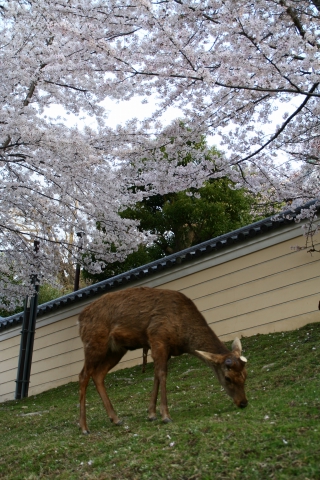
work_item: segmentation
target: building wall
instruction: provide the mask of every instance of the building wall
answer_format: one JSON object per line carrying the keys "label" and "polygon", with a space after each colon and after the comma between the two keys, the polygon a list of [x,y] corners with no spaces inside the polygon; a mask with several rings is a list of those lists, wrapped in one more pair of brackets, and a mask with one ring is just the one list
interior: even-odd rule
{"label": "building wall", "polygon": [[229,340],[235,336],[250,336],[257,333],[267,333],[286,330],[292,330],[308,323],[320,320],[320,314],[317,308],[320,297],[319,287],[320,261],[320,256],[312,257],[306,253],[290,251],[290,240],[277,245],[208,269],[169,283],[165,287],[181,291],[193,300],[208,322],[220,338]]}
{"label": "building wall", "polygon": [[[292,251],[291,246],[298,243],[303,244],[300,227],[290,227],[280,233],[276,232],[265,237],[260,237],[235,246],[164,271],[136,282],[129,287],[144,285],[181,291],[193,300],[217,335],[223,340],[230,340],[237,336],[249,336],[259,333],[268,333],[296,329],[308,323],[320,321],[318,306],[320,298],[319,286],[320,254],[312,256],[305,251]],[[82,345],[78,335],[77,316],[84,306],[94,300],[90,299],[40,318],[37,322],[29,396],[72,381],[76,381],[83,365],[83,354]],[[14,398],[20,339],[21,327],[2,332],[0,336],[0,402]],[[128,352],[114,370],[136,365],[142,362],[142,350]]]}

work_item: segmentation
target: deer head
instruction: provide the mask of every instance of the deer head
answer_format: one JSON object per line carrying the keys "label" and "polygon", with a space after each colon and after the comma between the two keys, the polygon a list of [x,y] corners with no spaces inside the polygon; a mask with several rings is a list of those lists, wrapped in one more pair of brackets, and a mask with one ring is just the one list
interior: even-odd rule
{"label": "deer head", "polygon": [[196,352],[214,371],[220,383],[223,387],[228,395],[232,398],[234,402],[238,407],[243,408],[247,406],[248,402],[245,393],[244,387],[247,374],[245,366],[247,362],[247,359],[241,355],[242,348],[240,340],[237,337],[232,344],[232,351],[227,354],[213,354],[209,352],[197,351]]}

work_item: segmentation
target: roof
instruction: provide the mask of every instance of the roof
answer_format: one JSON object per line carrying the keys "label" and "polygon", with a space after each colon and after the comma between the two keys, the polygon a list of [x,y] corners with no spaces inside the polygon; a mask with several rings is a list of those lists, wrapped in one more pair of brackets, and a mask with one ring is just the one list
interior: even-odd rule
{"label": "roof", "polygon": [[[195,259],[213,252],[218,251],[228,246],[239,243],[259,235],[265,234],[272,230],[277,230],[289,225],[295,223],[295,217],[300,213],[302,208],[307,208],[317,201],[313,201],[294,210],[288,210],[280,214],[276,217],[272,216],[256,222],[241,228],[170,255],[137,268],[128,271],[87,287],[81,289],[38,306],[37,314],[37,318],[68,305],[75,304],[88,298],[105,293],[116,287],[129,284],[144,277],[150,277],[156,273],[165,269],[168,269],[186,262],[191,262]],[[23,319],[23,312],[4,318],[0,318],[0,331],[14,327],[22,323]]]}

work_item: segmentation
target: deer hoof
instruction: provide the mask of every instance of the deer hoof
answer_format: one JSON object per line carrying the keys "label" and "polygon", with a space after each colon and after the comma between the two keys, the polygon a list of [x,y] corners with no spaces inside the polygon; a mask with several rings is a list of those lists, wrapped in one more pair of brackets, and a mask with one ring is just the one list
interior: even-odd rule
{"label": "deer hoof", "polygon": [[171,423],[172,421],[172,419],[168,417],[167,417],[162,420],[162,422],[168,424],[166,423]]}
{"label": "deer hoof", "polygon": [[157,417],[155,416],[151,416],[147,418],[149,419],[148,420],[152,422],[152,421],[156,421],[157,419]]}
{"label": "deer hoof", "polygon": [[115,419],[109,417],[110,422],[114,424],[114,425],[121,426],[123,423],[123,421],[118,419],[115,420]]}
{"label": "deer hoof", "polygon": [[81,432],[85,435],[89,435],[90,433],[90,431],[88,430],[84,430]]}

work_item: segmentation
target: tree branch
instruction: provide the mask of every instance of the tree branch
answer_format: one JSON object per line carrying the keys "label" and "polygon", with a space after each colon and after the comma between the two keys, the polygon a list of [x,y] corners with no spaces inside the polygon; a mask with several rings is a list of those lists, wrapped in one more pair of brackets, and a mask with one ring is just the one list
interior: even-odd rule
{"label": "tree branch", "polygon": [[[287,119],[275,133],[268,141],[257,150],[251,154],[235,163],[239,164],[249,159],[253,157],[259,153],[264,149],[271,143],[284,131],[287,126],[291,121],[304,107],[310,99],[313,96],[309,95],[311,96],[306,97],[304,101],[302,103],[295,111],[292,115],[287,118]],[[315,83],[310,90],[310,94],[319,87],[319,83]]]}
{"label": "tree branch", "polygon": [[34,81],[32,81],[28,91],[28,93],[23,103],[24,106],[28,106],[32,97],[36,86],[36,82]]}
{"label": "tree branch", "polygon": [[47,80],[44,80],[45,83],[51,84],[59,86],[66,88],[69,88],[83,93],[87,93],[89,91],[86,89],[82,89],[69,85],[60,83]]}

